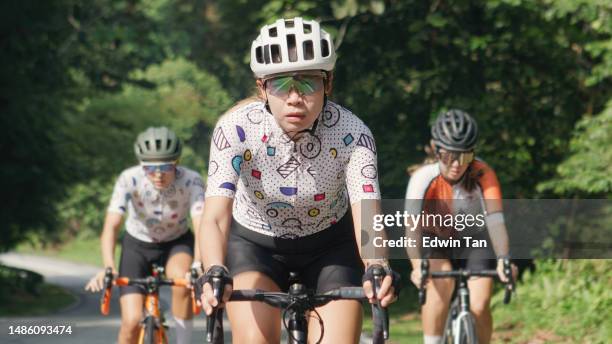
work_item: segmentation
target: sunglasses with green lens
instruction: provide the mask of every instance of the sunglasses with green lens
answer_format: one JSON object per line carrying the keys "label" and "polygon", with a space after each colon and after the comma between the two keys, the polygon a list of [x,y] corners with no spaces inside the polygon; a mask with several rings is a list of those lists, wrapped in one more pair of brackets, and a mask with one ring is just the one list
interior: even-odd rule
{"label": "sunglasses with green lens", "polygon": [[323,88],[325,78],[324,74],[318,74],[314,75],[308,74],[295,74],[293,75],[288,75],[275,77],[265,80],[264,84],[269,93],[278,97],[286,97],[292,89],[296,91],[299,94],[303,96],[311,95]]}

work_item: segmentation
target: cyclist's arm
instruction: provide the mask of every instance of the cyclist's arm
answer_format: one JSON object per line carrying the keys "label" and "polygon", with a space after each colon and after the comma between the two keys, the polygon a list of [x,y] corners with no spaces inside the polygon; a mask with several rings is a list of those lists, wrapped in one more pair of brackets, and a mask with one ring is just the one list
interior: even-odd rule
{"label": "cyclist's arm", "polygon": [[190,215],[191,217],[195,240],[194,249],[194,262],[201,262],[202,258],[200,254],[200,247],[199,243],[200,231],[200,224],[203,212],[205,195],[205,184],[199,174],[193,180],[191,184],[190,193]]}
{"label": "cyclist's arm", "polygon": [[[228,237],[232,216],[232,206],[240,174],[240,165],[234,165],[234,157],[243,155],[245,148],[245,137],[241,136],[240,132],[245,133],[241,126],[246,116],[238,111],[223,115],[216,124],[210,147],[208,176],[204,209],[198,229],[199,233],[198,243],[205,271],[212,265],[224,265]],[[238,132],[237,128],[242,129]]]}
{"label": "cyclist's arm", "polygon": [[[362,218],[367,219],[373,218],[373,215],[381,213],[380,200],[364,200],[361,202],[356,202],[351,205],[351,214],[353,219],[355,235],[360,256],[361,256],[365,267],[367,267],[372,264],[378,263],[383,259],[376,259],[372,256],[375,252],[377,257],[380,252],[378,251],[365,253],[361,250],[363,245],[367,245],[370,243],[362,243],[362,229],[368,233],[375,233],[372,227],[372,223],[362,223]],[[384,236],[384,231],[382,231],[376,234]],[[362,214],[362,211],[372,212],[367,214]],[[362,203],[365,203],[365,207],[362,207]]]}
{"label": "cyclist's arm", "polygon": [[199,231],[201,220],[201,214],[199,214],[195,216],[192,216],[192,225],[194,229],[194,238],[195,242],[194,249],[194,258],[193,256],[194,261],[202,261],[202,258],[200,254],[200,244],[199,246],[200,229]]}
{"label": "cyclist's arm", "polygon": [[503,214],[501,187],[494,171],[487,165],[483,164],[484,173],[479,181],[482,191],[487,213],[486,218],[485,217],[488,232],[492,243],[495,254],[499,256],[509,255],[509,240]]}
{"label": "cyclist's arm", "polygon": [[[408,214],[418,216],[422,213],[425,198],[432,179],[436,177],[436,169],[429,164],[415,171],[411,176],[406,190],[404,210]],[[413,240],[416,244],[416,247],[407,247],[406,250],[412,266],[414,270],[420,270],[421,259],[422,255],[420,248],[422,244],[422,233],[423,229],[420,225],[420,222],[412,223],[412,217],[405,230],[406,237]]]}
{"label": "cyclist's arm", "polygon": [[207,197],[204,207],[204,211],[199,226],[199,234],[198,243],[203,263],[206,271],[211,265],[224,265],[224,259],[226,255],[228,237],[231,223],[233,199],[222,196]]}
{"label": "cyclist's arm", "polygon": [[133,183],[129,174],[129,170],[126,170],[121,173],[114,186],[112,195],[109,203],[101,237],[101,250],[104,267],[111,267],[115,270],[116,268],[114,258],[114,254],[117,237],[122,224],[123,217],[128,207],[128,201],[131,197]]}
{"label": "cyclist's arm", "polygon": [[100,238],[101,242],[101,250],[103,262],[104,267],[111,267],[116,271],[115,258],[115,252],[116,240],[118,236],[119,231],[121,228],[123,218],[123,214],[112,212],[107,212],[105,219],[104,224],[103,230]]}

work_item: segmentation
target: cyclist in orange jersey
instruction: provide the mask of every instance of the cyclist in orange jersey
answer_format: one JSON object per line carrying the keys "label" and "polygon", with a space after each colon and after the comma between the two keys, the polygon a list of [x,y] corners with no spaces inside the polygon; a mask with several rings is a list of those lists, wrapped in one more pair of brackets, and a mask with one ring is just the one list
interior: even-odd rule
{"label": "cyclist in orange jersey", "polygon": [[[434,248],[428,251],[432,271],[446,271],[459,268],[474,270],[497,269],[500,279],[505,282],[502,261],[509,256],[508,238],[503,214],[501,189],[494,170],[483,161],[475,157],[475,149],[478,137],[478,129],[476,121],[464,111],[454,109],[439,115],[431,129],[432,136],[431,147],[437,161],[421,167],[412,174],[406,193],[407,205],[413,213],[434,214],[482,214],[484,225],[482,231],[476,231],[472,238],[485,240],[492,245],[486,248],[459,249],[455,248]],[[422,308],[422,319],[425,344],[440,344],[454,285],[453,279],[437,279],[428,281],[426,303]],[[489,305],[493,288],[493,279],[485,277],[473,277],[468,282],[470,293],[470,308],[475,318],[479,343],[489,343],[492,332],[492,318]],[[448,239],[454,234],[458,234],[456,229],[438,225],[423,227],[412,233],[419,233],[424,237],[442,240]],[[411,279],[416,286],[420,288],[421,278],[419,254],[413,250],[409,252],[413,269]],[[513,274],[516,275],[516,267],[512,265]]]}

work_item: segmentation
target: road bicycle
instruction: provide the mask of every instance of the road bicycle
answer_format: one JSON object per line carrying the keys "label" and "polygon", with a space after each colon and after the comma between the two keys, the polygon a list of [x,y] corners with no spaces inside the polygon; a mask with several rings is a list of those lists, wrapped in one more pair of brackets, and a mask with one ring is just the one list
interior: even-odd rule
{"label": "road bicycle", "polygon": [[[230,297],[229,302],[252,301],[259,301],[283,310],[281,319],[283,326],[286,330],[288,335],[287,344],[307,344],[308,332],[308,319],[311,312],[318,321],[322,332],[316,344],[322,341],[324,334],[324,323],[315,308],[322,306],[334,300],[351,300],[366,301],[367,298],[362,287],[342,287],[320,294],[315,293],[300,282],[298,273],[291,272],[289,278],[290,286],[288,292],[270,292],[254,289],[234,290]],[[372,344],[383,344],[389,337],[389,320],[387,310],[377,303],[372,305],[373,328],[372,337]],[[207,321],[206,341],[210,343],[219,344],[223,343],[223,308],[215,308]],[[373,270],[373,286],[377,294],[385,275],[385,270],[380,266],[375,266]],[[214,294],[219,300],[223,289],[221,273],[215,275],[213,271],[211,286]]]}
{"label": "road bicycle", "polygon": [[144,278],[136,278],[120,277],[114,278],[111,268],[107,268],[105,272],[104,283],[105,287],[101,299],[101,313],[108,316],[110,309],[110,305],[111,293],[113,285],[120,286],[136,285],[144,288],[146,292],[145,296],[144,309],[145,310],[142,322],[142,327],[139,335],[138,344],[168,344],[167,328],[163,314],[160,310],[159,297],[159,288],[162,286],[179,286],[191,289],[192,307],[194,314],[199,314],[200,308],[195,301],[194,291],[192,287],[198,277],[195,269],[191,270],[189,279],[182,278],[166,279],[164,273],[164,268],[153,264],[152,269],[152,275]]}
{"label": "road bicycle", "polygon": [[[428,278],[454,278],[456,282],[455,285],[454,296],[451,302],[442,338],[442,343],[449,344],[477,344],[477,339],[474,318],[469,309],[469,290],[467,284],[468,279],[473,276],[488,277],[498,277],[497,270],[466,270],[462,269],[451,271],[443,271],[429,272],[429,260],[424,258],[421,262],[421,285],[419,289],[419,301],[422,306],[426,301],[426,283]],[[511,299],[511,294],[514,289],[514,282],[512,278],[510,259],[503,259],[503,268],[504,274],[508,280],[505,286],[504,304],[508,304]]]}

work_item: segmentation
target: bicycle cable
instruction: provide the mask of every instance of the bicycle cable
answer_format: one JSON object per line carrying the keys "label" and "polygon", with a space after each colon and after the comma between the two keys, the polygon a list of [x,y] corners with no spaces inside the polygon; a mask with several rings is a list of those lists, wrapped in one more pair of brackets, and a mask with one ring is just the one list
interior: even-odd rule
{"label": "bicycle cable", "polygon": [[[291,311],[295,312],[294,307],[299,303],[298,299],[292,302],[283,310],[282,315],[283,326],[293,341],[299,342],[293,335],[289,329],[287,322],[287,312]],[[321,333],[319,338],[315,344],[319,344],[322,342],[324,335],[324,324],[322,318],[316,309],[310,304],[309,306],[310,310],[314,312],[319,323],[321,329]],[[315,318],[315,316],[310,315],[309,317]]]}

